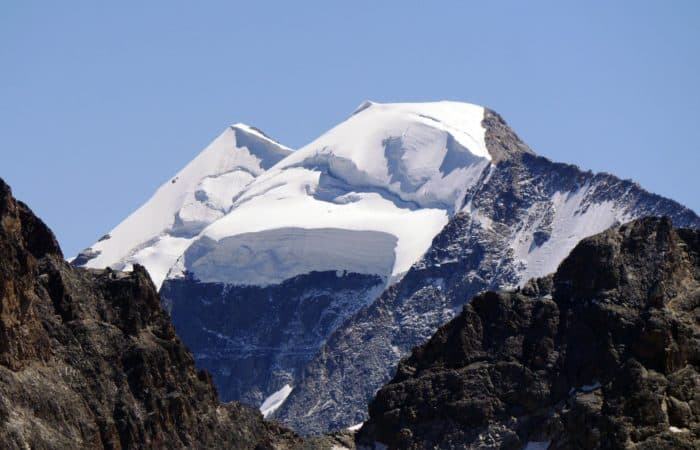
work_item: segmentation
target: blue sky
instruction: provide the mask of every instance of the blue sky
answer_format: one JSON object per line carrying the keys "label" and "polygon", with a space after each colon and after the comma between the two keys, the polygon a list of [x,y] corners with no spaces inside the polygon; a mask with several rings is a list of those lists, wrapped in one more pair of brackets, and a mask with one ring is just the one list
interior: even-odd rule
{"label": "blue sky", "polygon": [[67,256],[89,245],[145,201],[155,189],[191,159],[228,124],[240,121],[255,125],[288,146],[299,147],[343,119],[364,99],[379,101],[459,100],[481,104],[497,110],[538,154],[636,181],[649,190],[673,198],[700,212],[700,26],[700,2],[436,1],[285,1],[225,2],[203,1],[41,2],[8,0],[0,6],[0,176],[55,230]]}

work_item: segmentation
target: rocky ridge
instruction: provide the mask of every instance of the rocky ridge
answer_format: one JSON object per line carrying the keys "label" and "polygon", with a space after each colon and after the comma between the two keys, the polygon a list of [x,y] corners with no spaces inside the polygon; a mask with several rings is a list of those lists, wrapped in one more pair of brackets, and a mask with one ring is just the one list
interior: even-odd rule
{"label": "rocky ridge", "polygon": [[481,180],[465,195],[462,208],[435,238],[426,254],[399,282],[391,286],[370,305],[362,309],[337,330],[305,368],[295,389],[274,416],[302,434],[318,434],[360,423],[367,419],[366,406],[380,387],[392,378],[399,360],[408,355],[414,347],[427,341],[438,328],[456,315],[467,301],[482,291],[514,288],[531,278],[551,274],[581,238],[599,233],[610,227],[644,216],[670,216],[675,226],[700,228],[700,218],[692,211],[673,201],[648,192],[629,180],[622,180],[610,174],[586,172],[573,165],[557,163],[533,154],[497,113],[486,109],[483,121],[486,145],[498,162],[483,173]]}
{"label": "rocky ridge", "polygon": [[143,267],[135,265],[132,273],[72,268],[64,259],[54,235],[24,204],[14,199],[8,186],[0,179],[0,443],[7,449],[142,448],[169,448],[287,449],[307,447],[295,434],[273,423],[264,421],[258,412],[235,402],[221,405],[208,372],[195,370],[193,357],[177,337],[153,284]]}
{"label": "rocky ridge", "polygon": [[643,190],[638,184],[603,173],[596,174],[536,156],[497,113],[479,106],[455,102],[381,104],[366,102],[350,117],[294,153],[248,126],[238,125],[229,128],[182,171],[158,190],[151,200],[73,262],[97,268],[127,269],[132,262],[144,265],[158,285],[177,332],[195,355],[197,366],[209,370],[223,400],[238,400],[256,407],[286,398],[274,416],[302,434],[317,434],[348,427],[367,419],[366,406],[378,388],[392,378],[398,361],[459,312],[465,301],[486,289],[507,289],[555,271],[558,265],[581,239],[645,215],[668,215],[676,226],[700,227],[700,218],[682,205]]}
{"label": "rocky ridge", "polygon": [[428,448],[525,448],[571,449],[616,448],[643,449],[699,449],[700,445],[700,231],[685,229],[674,230],[669,219],[645,218],[581,241],[553,275],[528,282],[522,288],[507,292],[487,292],[477,296],[464,307],[463,311],[400,364],[392,382],[380,389],[369,408],[369,419],[358,433],[359,448],[423,449]]}

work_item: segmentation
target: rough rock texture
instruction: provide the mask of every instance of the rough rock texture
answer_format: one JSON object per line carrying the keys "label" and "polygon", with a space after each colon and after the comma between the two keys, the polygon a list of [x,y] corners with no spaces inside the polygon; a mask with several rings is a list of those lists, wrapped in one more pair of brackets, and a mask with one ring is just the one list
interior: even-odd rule
{"label": "rough rock texture", "polygon": [[193,353],[198,367],[209,370],[222,400],[238,400],[249,405],[261,406],[267,394],[277,391],[285,385],[293,385],[303,368],[312,358],[331,333],[347,318],[347,312],[369,303],[382,291],[386,283],[380,276],[326,271],[295,276],[279,284],[262,287],[256,286],[241,286],[201,282],[190,277],[166,280],[160,292],[179,336]]}
{"label": "rough rock texture", "polygon": [[582,237],[593,235],[615,225],[645,216],[669,216],[677,227],[700,228],[700,218],[692,211],[673,201],[647,192],[634,183],[608,174],[585,172],[572,165],[557,163],[534,155],[496,113],[487,110],[484,120],[487,145],[498,163],[485,171],[481,180],[465,197],[463,210],[456,214],[436,238],[422,260],[415,264],[400,282],[390,287],[369,306],[360,310],[336,331],[307,366],[289,398],[273,416],[303,434],[321,433],[350,426],[367,419],[366,406],[380,387],[391,379],[401,357],[407,356],[416,345],[423,344],[438,328],[456,315],[467,301],[482,291],[514,288],[531,278],[555,272],[557,266]]}
{"label": "rough rock texture", "polygon": [[578,245],[553,276],[530,281],[523,288],[509,292],[488,292],[475,297],[454,320],[444,326],[424,345],[415,349],[409,358],[402,361],[393,380],[379,391],[369,408],[370,418],[359,433],[358,444],[371,447],[378,442],[397,449],[450,448],[488,448],[521,449],[531,442],[543,443],[542,449],[700,449],[700,232],[687,229],[674,230],[669,219],[645,218],[587,239]]}
{"label": "rough rock texture", "polygon": [[24,204],[14,199],[8,186],[0,179],[0,441],[2,449],[147,448],[190,448],[273,449],[300,448],[303,444],[294,434],[262,419],[258,412],[236,403],[219,404],[210,376],[205,372],[195,370],[193,358],[177,337],[150,279],[143,267],[135,266],[132,273],[75,269],[64,261],[54,235]]}

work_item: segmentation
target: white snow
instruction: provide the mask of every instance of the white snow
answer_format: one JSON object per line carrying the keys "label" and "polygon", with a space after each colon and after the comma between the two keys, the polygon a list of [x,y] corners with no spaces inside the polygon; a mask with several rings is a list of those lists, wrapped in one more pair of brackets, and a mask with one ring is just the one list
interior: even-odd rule
{"label": "white snow", "polygon": [[438,205],[452,209],[456,200],[461,200],[466,187],[472,185],[491,160],[484,138],[485,131],[481,124],[484,114],[483,107],[464,103],[448,102],[430,103],[380,104],[372,103],[326,133],[280,162],[275,168],[327,166],[332,175],[351,185],[380,188],[395,194],[403,200],[415,202],[421,207]]}
{"label": "white snow", "polygon": [[364,424],[364,422],[360,422],[360,423],[353,425],[349,427],[347,427],[347,430],[352,431],[358,431]]}
{"label": "white snow", "polygon": [[[338,204],[317,200],[303,192],[289,193],[300,185],[288,184],[268,191],[238,206],[228,215],[213,224],[204,231],[202,235],[216,241],[239,234],[258,232],[265,230],[285,228],[318,229],[340,229],[386,233],[398,239],[392,255],[394,262],[390,271],[392,275],[407,271],[410,267],[429,247],[433,238],[448,221],[447,212],[437,209],[424,209],[414,210],[402,208],[374,193],[358,193],[358,200],[352,203]],[[331,239],[319,240],[309,244],[317,247],[319,251],[335,249],[336,254],[344,249],[349,250],[356,242]],[[290,239],[287,243],[281,242],[280,251],[290,251],[294,241]],[[331,264],[328,269],[343,269],[342,262],[328,259]],[[363,273],[372,273],[373,263],[366,259],[368,266],[365,270],[356,269]],[[304,169],[295,169],[291,172],[305,171],[304,175],[319,175]],[[369,254],[373,248],[359,249],[354,250]]]}
{"label": "white snow", "polygon": [[[616,210],[613,202],[592,203],[585,209],[582,204],[590,187],[586,185],[574,192],[556,192],[551,199],[554,217],[552,222],[550,238],[541,246],[533,245],[533,234],[541,223],[537,221],[519,231],[512,239],[512,245],[515,263],[521,263],[520,279],[522,284],[533,278],[555,272],[558,266],[582,238],[600,233],[617,223],[625,223],[629,218],[625,213]],[[530,209],[533,217],[537,216],[535,209],[541,205],[536,204]]]}
{"label": "white snow", "polygon": [[[484,108],[472,104],[451,102],[384,104],[365,102],[352,116],[301,149],[293,153],[254,128],[241,123],[228,128],[178,174],[161,186],[151,199],[110,232],[110,238],[96,243],[90,249],[100,254],[86,263],[87,267],[125,269],[136,263],[144,265],[159,288],[166,276],[178,277],[188,269],[204,280],[264,285],[313,270],[343,270],[381,275],[389,282],[396,281],[422,256],[453,213],[460,208],[465,193],[491,164],[491,157],[485,146]],[[265,233],[255,238],[251,233]]]}
{"label": "white snow", "polygon": [[283,387],[266,398],[262,404],[259,409],[263,416],[263,417],[267,417],[280,407],[291,393],[293,389],[290,385],[284,385]]}
{"label": "white snow", "polygon": [[690,430],[686,428],[679,428],[674,426],[670,426],[669,429],[672,433],[678,433],[689,432]]}
{"label": "white snow", "polygon": [[[201,233],[200,244],[192,247],[196,259],[185,255],[184,267],[202,280],[241,283],[240,274],[246,276],[249,283],[262,284],[280,281],[284,277],[313,270],[346,270],[361,273],[374,273],[395,280],[423,255],[458,206],[467,189],[474,184],[491,160],[484,143],[483,108],[473,105],[449,102],[420,104],[370,104],[308,145],[290,155],[251,182],[236,200],[229,213],[214,222]],[[377,243],[377,233],[394,237],[393,250]],[[253,238],[251,233],[265,233],[270,242]],[[363,233],[332,234],[327,230],[350,230]],[[229,238],[246,234],[246,240]],[[211,271],[214,265],[228,269]],[[242,270],[250,261],[250,271]],[[249,273],[256,266],[256,274]]]}
{"label": "white snow", "polygon": [[278,283],[301,274],[332,269],[340,272],[375,274],[388,279],[394,265],[394,250],[397,240],[395,236],[383,232],[328,228],[305,229],[301,228],[277,228],[255,232],[238,234],[216,241],[205,238],[200,239],[186,251],[183,259],[186,267],[200,280],[206,282],[225,281],[230,284],[263,286]]}
{"label": "white snow", "polygon": [[[200,230],[223,215],[231,207],[234,197],[261,172],[289,154],[291,150],[278,144],[245,125],[238,124],[228,128],[175,176],[163,184],[149,200],[112,230],[108,239],[97,242],[90,248],[101,253],[85,265],[98,269],[109,265],[115,269],[128,269],[132,263],[143,264],[148,270],[155,284],[159,287],[170,268]],[[246,134],[252,130],[252,138],[246,138]],[[245,145],[237,142],[245,137]]]}

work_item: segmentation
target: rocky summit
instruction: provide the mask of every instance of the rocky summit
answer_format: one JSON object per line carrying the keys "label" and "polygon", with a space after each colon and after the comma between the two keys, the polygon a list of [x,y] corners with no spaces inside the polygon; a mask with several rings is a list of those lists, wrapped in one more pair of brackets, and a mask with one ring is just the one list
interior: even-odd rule
{"label": "rocky summit", "polygon": [[143,267],[135,265],[132,273],[77,269],[65,262],[54,234],[24,204],[14,199],[8,186],[0,179],[0,447],[4,449],[72,449],[197,448],[264,449],[330,448],[328,443],[303,442],[293,433],[263,419],[259,412],[234,402],[223,404],[219,402],[209,374],[195,369],[193,357],[178,338],[151,280]]}
{"label": "rocky summit", "polygon": [[673,228],[669,219],[644,218],[584,240],[567,257],[554,275],[533,280],[515,291],[482,293],[468,303],[460,314],[399,364],[395,378],[379,391],[369,407],[370,418],[359,431],[358,444],[366,448],[422,449],[426,448],[577,449],[700,449],[700,231]]}

